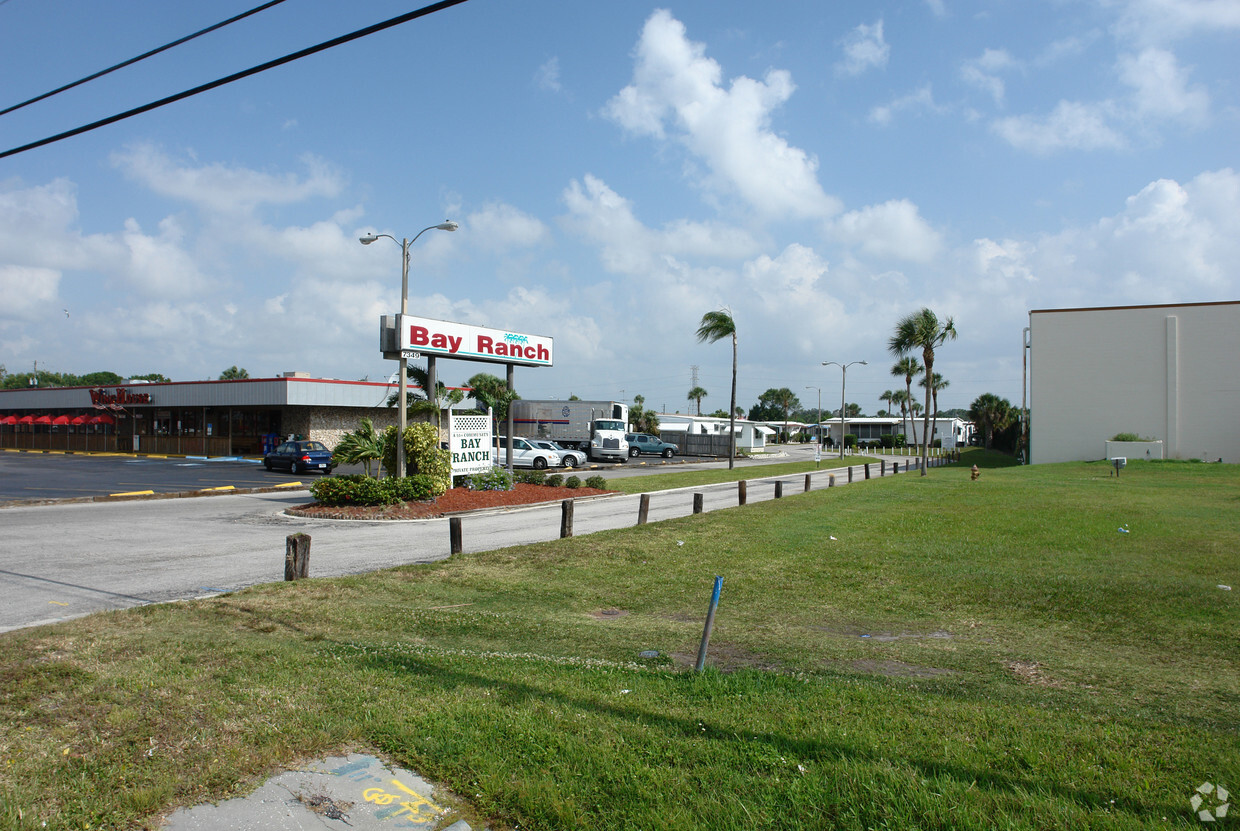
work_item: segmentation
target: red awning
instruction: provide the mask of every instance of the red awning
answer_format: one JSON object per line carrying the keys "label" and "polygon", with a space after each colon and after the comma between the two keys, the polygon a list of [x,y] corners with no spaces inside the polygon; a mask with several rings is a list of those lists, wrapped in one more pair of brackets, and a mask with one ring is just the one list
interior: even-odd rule
{"label": "red awning", "polygon": [[99,415],[92,418],[89,423],[94,424],[108,424],[110,425],[115,424],[115,419],[110,415],[106,413]]}
{"label": "red awning", "polygon": [[25,415],[18,419],[17,424],[33,424],[35,416],[31,415]]}
{"label": "red awning", "polygon": [[69,423],[72,425],[81,425],[85,424],[89,422],[90,417],[84,415],[80,415],[73,418]]}
{"label": "red awning", "polygon": [[18,421],[17,416],[13,415],[9,415],[3,419],[0,419],[0,424],[9,425],[15,425]]}
{"label": "red awning", "polygon": [[34,424],[46,425],[50,425],[52,423],[52,419],[50,415],[43,414],[39,416],[33,420]]}
{"label": "red awning", "polygon": [[52,419],[51,423],[54,425],[66,425],[70,424],[70,418],[66,415],[59,415]]}

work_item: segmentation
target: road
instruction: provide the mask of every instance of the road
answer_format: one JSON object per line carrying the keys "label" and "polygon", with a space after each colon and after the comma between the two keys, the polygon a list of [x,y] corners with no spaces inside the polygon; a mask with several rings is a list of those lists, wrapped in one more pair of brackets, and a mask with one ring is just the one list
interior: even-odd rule
{"label": "road", "polygon": [[[448,520],[361,522],[311,520],[284,515],[285,508],[312,500],[305,490],[213,496],[199,499],[169,499],[11,507],[0,510],[0,590],[5,601],[0,607],[0,632],[67,619],[99,611],[198,597],[283,579],[285,538],[301,531],[312,536],[310,570],[314,577],[338,576],[442,559],[449,555]],[[464,550],[478,551],[555,539],[559,535],[560,504],[469,514],[463,520]],[[616,496],[577,500],[574,507],[574,531],[577,536],[636,524],[639,496]],[[649,522],[692,514],[694,492],[703,492],[705,511],[737,505],[736,484],[651,493]],[[753,481],[762,474],[757,464],[747,489],[749,503],[773,498],[774,484]],[[803,474],[783,477],[785,497],[803,491]],[[812,446],[771,461],[812,460]],[[658,472],[659,466],[618,468],[604,474]],[[832,461],[814,478],[814,490],[826,486]],[[843,469],[837,471],[837,485],[847,482]]]}

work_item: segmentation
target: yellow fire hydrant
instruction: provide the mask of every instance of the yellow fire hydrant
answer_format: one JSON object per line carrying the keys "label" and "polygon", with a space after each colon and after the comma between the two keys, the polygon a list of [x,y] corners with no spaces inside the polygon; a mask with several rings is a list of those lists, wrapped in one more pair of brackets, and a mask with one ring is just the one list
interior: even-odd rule
{"label": "yellow fire hydrant", "polygon": [[975,481],[979,478],[980,474],[979,470],[976,464],[971,467],[971,480]]}

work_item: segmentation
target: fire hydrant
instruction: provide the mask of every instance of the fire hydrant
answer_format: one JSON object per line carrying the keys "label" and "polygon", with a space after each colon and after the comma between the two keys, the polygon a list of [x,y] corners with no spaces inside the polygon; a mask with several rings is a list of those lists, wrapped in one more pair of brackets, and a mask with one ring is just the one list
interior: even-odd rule
{"label": "fire hydrant", "polygon": [[980,474],[976,464],[971,467],[971,480],[975,481],[979,478]]}

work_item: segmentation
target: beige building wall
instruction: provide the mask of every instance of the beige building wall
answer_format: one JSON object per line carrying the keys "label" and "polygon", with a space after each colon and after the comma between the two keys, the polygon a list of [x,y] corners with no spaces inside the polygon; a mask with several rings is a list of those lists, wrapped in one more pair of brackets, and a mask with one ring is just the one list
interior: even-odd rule
{"label": "beige building wall", "polygon": [[1103,459],[1106,441],[1120,431],[1163,441],[1167,458],[1240,461],[1240,302],[1030,311],[1030,442],[1032,463]]}

